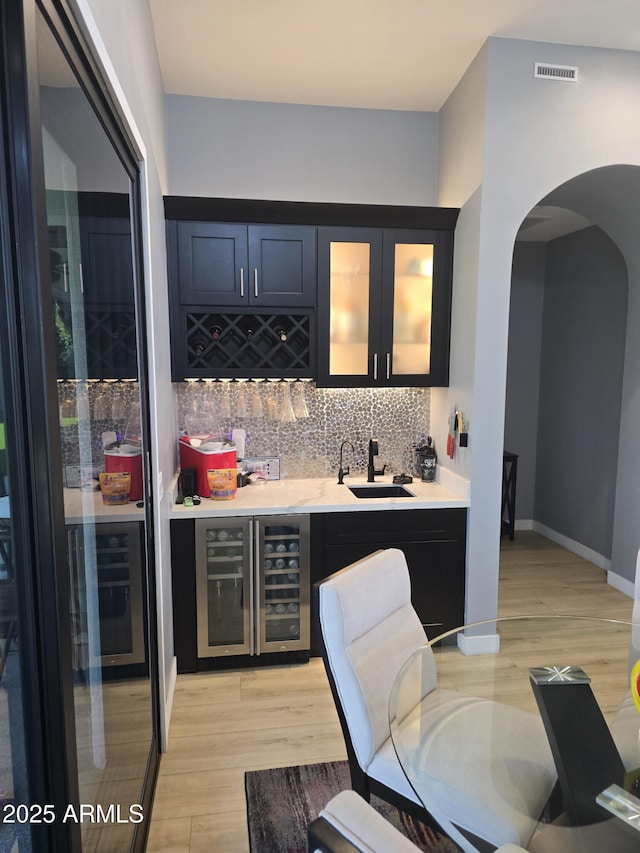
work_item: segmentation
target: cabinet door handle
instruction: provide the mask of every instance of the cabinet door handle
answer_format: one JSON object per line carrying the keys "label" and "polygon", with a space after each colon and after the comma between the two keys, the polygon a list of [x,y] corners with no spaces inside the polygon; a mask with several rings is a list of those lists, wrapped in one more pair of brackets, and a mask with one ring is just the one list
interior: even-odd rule
{"label": "cabinet door handle", "polygon": [[377,380],[378,376],[378,353],[374,353],[373,360],[373,376],[374,380]]}
{"label": "cabinet door handle", "polygon": [[79,271],[80,287],[81,293],[85,294],[84,293],[83,269],[82,264],[79,264]]}
{"label": "cabinet door handle", "polygon": [[258,298],[258,272],[257,268],[254,268],[254,297]]}
{"label": "cabinet door handle", "polygon": [[254,641],[255,627],[254,623],[255,619],[254,615],[255,611],[255,571],[256,561],[253,555],[257,555],[258,545],[258,541],[257,531],[254,531],[254,524],[253,520],[249,520],[249,537],[250,547],[248,548],[249,568],[249,611],[251,619],[249,626],[249,636],[250,654],[254,655],[255,646]]}
{"label": "cabinet door handle", "polygon": [[244,269],[240,267],[240,297],[244,299]]}
{"label": "cabinet door handle", "polygon": [[390,352],[386,352],[386,379],[389,380],[390,378]]}
{"label": "cabinet door handle", "polygon": [[66,263],[63,263],[63,276],[64,292],[67,293],[69,288],[68,285],[68,268]]}
{"label": "cabinet door handle", "polygon": [[255,634],[255,644],[253,653],[260,655],[261,651],[260,646],[261,622],[263,611],[261,607],[260,594],[260,575],[263,570],[263,566],[260,559],[260,529],[258,520],[254,519],[254,537],[255,571],[252,573],[255,578],[255,593],[253,611],[255,624],[252,627]]}

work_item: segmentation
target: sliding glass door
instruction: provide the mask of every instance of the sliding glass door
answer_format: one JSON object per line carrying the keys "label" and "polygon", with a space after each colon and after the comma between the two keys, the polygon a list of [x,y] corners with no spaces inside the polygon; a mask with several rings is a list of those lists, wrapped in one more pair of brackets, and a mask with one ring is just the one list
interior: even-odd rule
{"label": "sliding glass door", "polygon": [[[9,357],[23,379],[13,390],[14,423],[24,442],[14,450],[24,466],[23,519],[18,519],[35,546],[20,562],[32,606],[25,625],[20,625],[15,552],[11,539],[15,512],[6,454],[10,452],[11,430],[4,430],[5,405],[0,393],[0,803],[50,802],[53,819],[39,829],[21,821],[15,834],[0,824],[0,850],[120,851],[143,850],[159,753],[151,479],[149,469],[148,396],[139,216],[139,177],[134,150],[122,126],[63,0],[3,4],[3,44],[12,46],[4,66],[6,99],[3,104],[10,162],[6,164],[8,227],[18,251],[5,242],[5,262],[11,266],[16,304],[8,297]],[[25,694],[39,700],[23,714]],[[20,680],[28,666],[28,689]]]}
{"label": "sliding glass door", "polygon": [[25,672],[25,659],[19,653],[19,644],[23,635],[18,605],[20,599],[24,605],[28,598],[27,579],[20,572],[21,564],[16,558],[13,518],[14,510],[12,502],[13,482],[9,475],[8,459],[15,451],[13,425],[7,419],[7,400],[5,396],[6,355],[0,350],[0,850],[29,853],[37,848],[33,845],[28,821],[23,820],[25,810],[33,806],[26,759],[26,745],[33,735],[28,719],[23,712]]}

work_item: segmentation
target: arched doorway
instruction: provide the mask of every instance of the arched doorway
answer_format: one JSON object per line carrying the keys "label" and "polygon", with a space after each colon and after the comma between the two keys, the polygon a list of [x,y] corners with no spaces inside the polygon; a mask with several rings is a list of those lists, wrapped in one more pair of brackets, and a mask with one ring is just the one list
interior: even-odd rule
{"label": "arched doorway", "polygon": [[[616,166],[599,169],[577,176],[547,195],[523,222],[513,251],[505,424],[505,448],[520,454],[517,516],[522,526],[531,526],[604,568],[612,570],[609,581],[629,594],[638,543],[636,533],[624,523],[630,491],[628,482],[629,438],[626,420],[636,407],[640,363],[631,360],[639,286],[633,272],[637,265],[637,250],[627,235],[634,227],[640,178],[639,167]],[[636,487],[636,511],[640,495]]]}

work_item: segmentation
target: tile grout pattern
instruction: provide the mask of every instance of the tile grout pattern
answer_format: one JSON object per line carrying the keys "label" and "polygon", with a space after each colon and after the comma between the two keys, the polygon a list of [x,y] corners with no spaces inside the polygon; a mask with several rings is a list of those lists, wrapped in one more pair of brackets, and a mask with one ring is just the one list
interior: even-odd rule
{"label": "tile grout pattern", "polygon": [[[345,440],[353,442],[355,452],[345,451],[345,463],[355,470],[366,471],[368,439],[373,436],[378,438],[380,449],[378,468],[385,464],[392,473],[410,470],[408,447],[425,442],[430,426],[431,388],[316,388],[315,383],[259,382],[188,382],[176,384],[178,428],[190,435],[218,430],[228,436],[234,426],[246,429],[246,456],[279,456],[282,477],[295,478],[331,477],[337,471],[340,445]],[[268,417],[269,411],[278,415],[283,411],[285,391],[293,396],[304,394],[309,415],[291,423]],[[259,402],[260,417],[253,416],[255,402]]]}

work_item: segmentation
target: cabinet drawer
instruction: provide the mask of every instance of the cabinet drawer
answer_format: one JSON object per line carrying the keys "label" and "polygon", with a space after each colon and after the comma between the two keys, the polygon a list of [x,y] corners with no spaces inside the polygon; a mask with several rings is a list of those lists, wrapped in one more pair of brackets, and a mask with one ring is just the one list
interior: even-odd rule
{"label": "cabinet drawer", "polygon": [[466,529],[466,509],[435,509],[431,510],[417,509],[418,510],[369,511],[341,513],[326,513],[325,518],[325,545],[345,545],[366,541],[392,545],[399,542],[424,542],[464,540]]}

